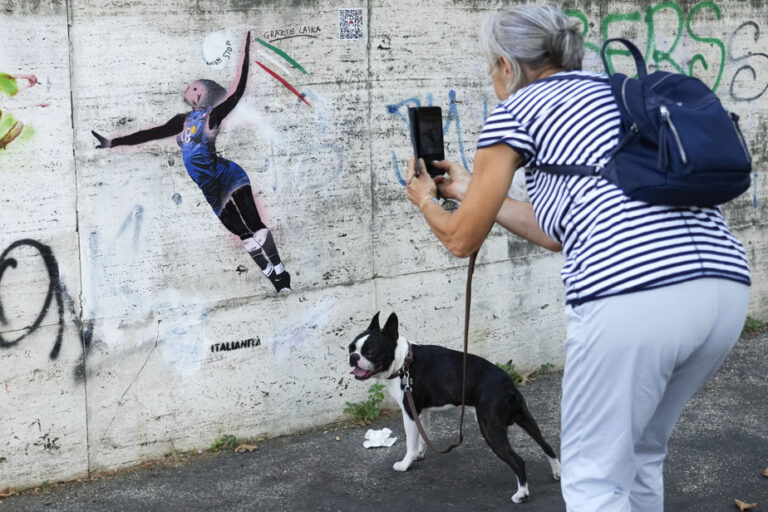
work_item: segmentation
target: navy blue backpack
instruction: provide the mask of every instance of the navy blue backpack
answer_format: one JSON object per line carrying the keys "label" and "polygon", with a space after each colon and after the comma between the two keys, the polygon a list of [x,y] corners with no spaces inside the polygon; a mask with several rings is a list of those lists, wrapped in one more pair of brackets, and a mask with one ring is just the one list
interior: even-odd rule
{"label": "navy blue backpack", "polygon": [[[617,185],[630,198],[654,204],[677,206],[713,206],[724,203],[742,194],[750,185],[751,159],[747,146],[738,126],[738,116],[725,110],[716,95],[700,80],[682,74],[659,71],[648,74],[642,54],[632,43],[624,39],[608,39],[603,45],[601,55],[612,91],[620,110],[621,122],[618,144],[603,167],[541,165],[538,170],[555,174],[601,176]],[[634,78],[618,73],[611,74],[606,57],[606,47],[615,40],[628,48],[636,63],[639,78]]]}

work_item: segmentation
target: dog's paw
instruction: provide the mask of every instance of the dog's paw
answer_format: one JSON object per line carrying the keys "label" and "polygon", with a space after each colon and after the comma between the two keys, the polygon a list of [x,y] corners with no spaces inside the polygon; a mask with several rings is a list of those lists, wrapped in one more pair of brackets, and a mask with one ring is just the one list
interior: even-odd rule
{"label": "dog's paw", "polygon": [[562,473],[560,461],[556,458],[549,460],[551,467],[553,478],[558,481],[561,479],[561,473]]}
{"label": "dog's paw", "polygon": [[407,471],[410,465],[410,463],[411,462],[404,460],[396,462],[393,466],[393,470],[401,472]]}
{"label": "dog's paw", "polygon": [[529,497],[529,493],[527,484],[524,486],[519,487],[517,492],[511,498],[514,503],[518,504],[526,501]]}

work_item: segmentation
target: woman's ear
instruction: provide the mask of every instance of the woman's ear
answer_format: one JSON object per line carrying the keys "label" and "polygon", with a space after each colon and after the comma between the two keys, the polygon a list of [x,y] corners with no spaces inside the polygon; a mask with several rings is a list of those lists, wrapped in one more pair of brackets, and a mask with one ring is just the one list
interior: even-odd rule
{"label": "woman's ear", "polygon": [[511,73],[513,68],[509,60],[504,56],[499,56],[497,59],[499,72],[500,71],[506,73]]}

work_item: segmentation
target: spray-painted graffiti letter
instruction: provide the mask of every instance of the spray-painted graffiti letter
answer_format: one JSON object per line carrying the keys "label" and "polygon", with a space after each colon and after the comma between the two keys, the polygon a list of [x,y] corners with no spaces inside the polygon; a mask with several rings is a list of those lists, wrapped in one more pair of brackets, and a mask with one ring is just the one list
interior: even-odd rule
{"label": "spray-painted graffiti letter", "polygon": [[[748,27],[752,29],[754,42],[758,42],[760,35],[760,27],[754,21],[748,21],[739,26],[730,38],[728,46],[728,53],[730,58],[736,62],[754,58],[763,58],[768,59],[768,54],[764,53],[757,53],[749,52],[745,55],[735,56],[733,50],[733,43],[739,33],[744,29]],[[768,89],[768,83],[757,93],[750,96],[739,95],[735,89],[739,77],[742,72],[750,74],[752,82],[757,81],[757,74],[754,67],[750,64],[743,64],[735,73],[732,79],[729,91],[731,97],[737,101],[750,101],[760,98]]]}
{"label": "spray-painted graffiti letter", "polygon": [[[678,73],[684,73],[683,69],[671,56],[678,44],[682,35],[683,21],[683,17],[681,7],[675,2],[668,1],[655,6],[650,6],[646,8],[645,20],[647,27],[648,39],[647,54],[651,55],[658,69],[660,62],[666,62],[672,66]],[[677,19],[677,27],[673,32],[677,35],[669,48],[665,51],[657,48],[654,18],[655,14],[666,9],[669,9],[675,12]]]}
{"label": "spray-painted graffiti letter", "polygon": [[[62,344],[65,322],[65,304],[67,304],[75,324],[79,332],[82,353],[75,368],[74,374],[76,381],[81,382],[85,377],[85,361],[91,346],[93,327],[93,321],[82,321],[78,319],[74,310],[73,302],[65,287],[61,282],[58,263],[50,247],[37,241],[29,239],[24,239],[12,243],[0,256],[0,284],[7,269],[17,267],[18,263],[15,258],[8,257],[10,252],[20,247],[32,247],[39,253],[43,260],[49,280],[48,288],[44,302],[37,316],[30,326],[25,327],[23,334],[14,339],[6,339],[3,332],[0,332],[0,348],[8,348],[14,346],[37,330],[46,316],[54,298],[56,299],[58,326],[56,338],[49,356],[53,361],[58,357]],[[1,303],[0,304],[0,325],[7,325],[8,321]]]}
{"label": "spray-painted graffiti letter", "polygon": [[[410,135],[410,124],[406,115],[400,112],[400,109],[404,106],[408,106],[409,103],[416,107],[420,107],[421,103],[419,99],[414,97],[402,101],[396,104],[386,106],[388,114],[396,115],[405,123],[409,130],[409,137]],[[392,157],[393,165],[396,177],[402,186],[406,185],[403,173],[400,170],[395,152],[393,150]],[[430,101],[428,105],[432,105]]]}
{"label": "spray-painted graffiti letter", "polygon": [[[9,268],[17,268],[17,259],[7,257],[9,253],[18,247],[27,246],[34,248],[39,252],[44,262],[49,279],[48,289],[44,303],[33,323],[25,329],[25,333],[15,339],[6,339],[0,331],[0,348],[12,347],[37,330],[48,311],[54,297],[57,302],[57,309],[59,317],[59,325],[56,340],[50,354],[50,359],[56,359],[61,347],[64,324],[64,305],[59,276],[59,267],[50,247],[34,240],[24,239],[13,243],[0,255],[0,283],[5,272]],[[0,324],[4,325],[8,324],[4,309],[0,302]]]}
{"label": "spray-painted graffiti letter", "polygon": [[[721,51],[720,65],[718,73],[715,81],[711,88],[713,92],[717,90],[723,73],[726,53],[725,46],[719,39],[701,37],[694,34],[691,25],[691,21],[698,11],[705,9],[711,9],[716,15],[716,19],[720,20],[722,16],[719,7],[713,2],[703,2],[696,5],[690,12],[686,21],[686,30],[695,41],[716,45]],[[701,63],[704,69],[709,69],[706,61],[701,54],[695,54],[692,58],[689,65],[689,75],[694,76],[694,67],[697,62]]]}

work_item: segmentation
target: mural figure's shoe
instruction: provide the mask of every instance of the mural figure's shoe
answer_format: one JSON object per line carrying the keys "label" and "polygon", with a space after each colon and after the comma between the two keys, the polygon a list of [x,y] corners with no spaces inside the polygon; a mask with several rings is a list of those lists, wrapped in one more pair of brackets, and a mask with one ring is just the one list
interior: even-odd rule
{"label": "mural figure's shoe", "polygon": [[279,274],[274,273],[268,277],[278,293],[282,292],[286,292],[286,293],[291,291],[290,284],[290,275],[287,271],[283,271],[283,272]]}

